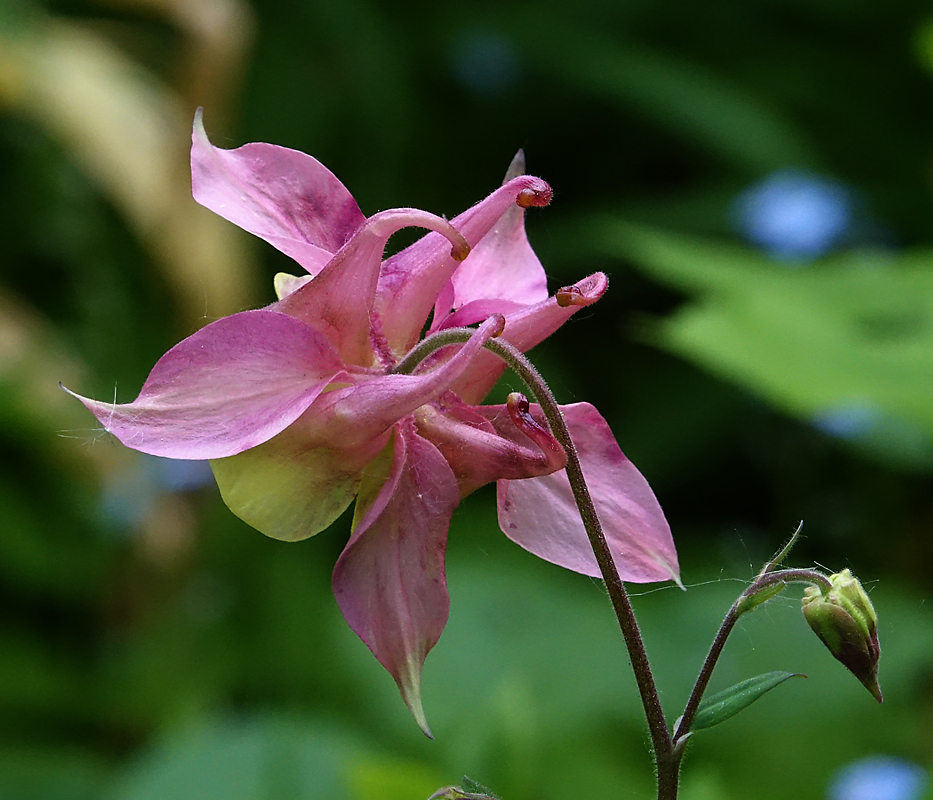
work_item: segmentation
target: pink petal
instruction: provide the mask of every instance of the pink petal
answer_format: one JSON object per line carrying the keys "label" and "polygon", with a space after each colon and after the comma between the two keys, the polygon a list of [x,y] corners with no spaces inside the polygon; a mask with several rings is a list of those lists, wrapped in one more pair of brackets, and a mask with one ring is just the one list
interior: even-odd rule
{"label": "pink petal", "polygon": [[[356,447],[380,435],[401,419],[442,394],[479,354],[484,343],[501,331],[502,317],[493,316],[478,328],[469,341],[458,348],[453,356],[435,368],[428,368],[414,375],[390,374],[360,380],[356,385],[326,393],[308,410],[300,423],[314,429],[322,444],[338,447]],[[443,349],[438,355],[445,356]]]}
{"label": "pink petal", "polygon": [[[447,406],[424,405],[415,414],[419,433],[434,444],[444,456],[457,478],[462,498],[481,486],[499,479],[518,479],[545,475],[563,468],[566,463],[566,454],[550,433],[528,417],[519,429],[503,407],[498,407],[495,413],[495,422],[500,424],[501,432],[484,416],[485,408],[472,409],[457,402]],[[523,431],[530,432],[535,439],[530,439]]]}
{"label": "pink petal", "polygon": [[[578,310],[599,300],[608,288],[608,278],[602,273],[596,273],[572,286],[562,289],[554,296],[540,303],[506,314],[506,325],[502,337],[525,353],[553,333]],[[451,388],[468,404],[477,404],[483,400],[505,370],[505,363],[493,354],[485,352],[479,355],[466,371]]]}
{"label": "pink petal", "polygon": [[343,364],[323,336],[290,316],[266,310],[241,312],[209,324],[168,351],[155,365],[135,402],[120,405],[92,400],[76,395],[108,431],[128,447],[154,455],[187,459],[206,459],[230,456],[271,439],[300,416],[331,381],[343,373]]}
{"label": "pink petal", "polygon": [[456,481],[441,453],[404,424],[397,427],[394,444],[364,474],[350,540],[338,560],[333,575],[333,590],[343,615],[352,628],[394,678],[404,700],[424,733],[431,736],[421,703],[420,677],[424,660],[441,635],[448,616],[449,602],[445,576],[444,559],[449,522],[459,497]]}
{"label": "pink petal", "polygon": [[[608,425],[595,408],[586,402],[561,407],[579,454],[584,474],[618,570],[623,580],[639,583],[672,580],[679,582],[679,567],[670,528],[648,483],[621,451]],[[579,515],[565,470],[542,477],[515,481],[500,481],[498,486],[499,524],[504,533],[523,548],[546,560],[582,574],[598,577],[600,573]],[[543,422],[540,407],[533,407],[533,415]]]}
{"label": "pink petal", "polygon": [[[504,301],[521,305],[529,305],[545,301],[548,297],[547,280],[543,267],[529,244],[524,226],[524,208],[514,204],[506,210],[488,233],[476,244],[470,255],[451,277],[452,301],[448,292],[442,292],[435,307],[435,323],[432,327],[452,327],[441,322],[452,310],[461,310],[468,304],[476,304],[474,311],[478,316],[463,315],[455,324],[459,326],[470,325],[488,316],[489,310],[483,313],[483,304],[475,301]],[[502,312],[501,307],[490,310]]]}
{"label": "pink petal", "polygon": [[358,489],[362,471],[387,443],[389,433],[354,448],[337,449],[319,446],[298,422],[265,443],[233,456],[210,461],[224,502],[241,519],[266,535],[280,540],[297,541],[319,533],[331,525],[350,504]]}
{"label": "pink petal", "polygon": [[[398,352],[406,352],[414,345],[438,296],[458,267],[458,263],[449,257],[447,245],[439,235],[429,234],[386,261],[380,278],[376,308],[382,319],[383,329],[392,347]],[[507,210],[520,203],[525,207],[532,205],[547,205],[551,196],[550,187],[541,179],[529,176],[520,176],[505,184],[482,201],[457,217],[451,223],[474,248]],[[449,289],[448,303],[453,302],[453,290]]]}
{"label": "pink petal", "polygon": [[195,116],[191,153],[192,187],[195,200],[231,222],[265,240],[294,259],[314,275],[350,237],[365,219],[356,202],[339,180],[325,167],[312,157],[287,148],[261,143],[248,144],[234,150],[217,149],[207,140],[200,109]]}
{"label": "pink petal", "polygon": [[452,258],[464,259],[469,251],[469,246],[463,238],[446,220],[424,211],[402,208],[385,211],[370,217],[315,278],[289,294],[271,308],[293,316],[326,335],[347,364],[372,366],[375,358],[371,342],[371,314],[384,248],[391,235],[404,227],[417,226],[438,232],[447,239],[448,250]]}
{"label": "pink petal", "polygon": [[467,327],[487,318],[492,314],[497,313],[507,317],[518,313],[528,306],[508,300],[485,299],[471,301],[456,311],[449,314],[432,327],[431,332],[438,330],[456,327]]}

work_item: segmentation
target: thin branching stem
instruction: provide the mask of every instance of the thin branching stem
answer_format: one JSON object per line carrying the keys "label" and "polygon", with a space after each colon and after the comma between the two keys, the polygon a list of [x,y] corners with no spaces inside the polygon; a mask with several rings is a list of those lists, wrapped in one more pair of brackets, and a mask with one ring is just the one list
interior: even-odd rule
{"label": "thin branching stem", "polygon": [[676,729],[673,739],[678,761],[683,752],[682,741],[689,732],[716,665],[728,638],[740,616],[747,611],[752,609],[756,606],[747,602],[749,598],[778,584],[785,585],[789,583],[805,583],[818,585],[825,592],[832,588],[832,584],[826,576],[818,571],[806,569],[790,569],[773,572],[765,570],[774,568],[789,550],[789,546],[783,549],[779,556],[772,560],[735,602],[726,615],[714,639]]}

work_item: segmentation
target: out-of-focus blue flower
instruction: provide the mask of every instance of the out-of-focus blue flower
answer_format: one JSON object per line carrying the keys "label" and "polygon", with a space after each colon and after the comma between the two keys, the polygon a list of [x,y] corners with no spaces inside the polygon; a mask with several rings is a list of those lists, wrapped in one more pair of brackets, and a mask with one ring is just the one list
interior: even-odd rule
{"label": "out-of-focus blue flower", "polygon": [[452,55],[453,70],[458,81],[473,91],[485,95],[499,95],[513,86],[519,74],[518,60],[513,47],[507,40],[496,34],[476,31],[460,35]]}
{"label": "out-of-focus blue flower", "polygon": [[156,482],[167,492],[192,491],[214,485],[215,481],[208,461],[174,459],[151,456],[147,456],[147,467],[154,475]]}
{"label": "out-of-focus blue flower", "polygon": [[104,487],[101,499],[101,510],[104,517],[113,524],[132,528],[138,526],[155,505],[160,494],[164,492],[171,493],[193,491],[215,484],[209,462],[164,458],[143,454],[131,468],[113,476]]}
{"label": "out-of-focus blue flower", "polygon": [[831,781],[827,796],[828,800],[920,800],[928,781],[928,776],[925,770],[918,765],[899,758],[884,756],[873,756],[852,763],[838,771]]}
{"label": "out-of-focus blue flower", "polygon": [[820,411],[811,418],[812,425],[823,433],[850,443],[897,468],[920,469],[926,471],[933,469],[933,438],[921,427],[912,421],[886,411],[870,400],[857,398],[843,401]]}
{"label": "out-of-focus blue flower", "polygon": [[880,423],[882,416],[878,408],[868,400],[849,401],[817,413],[813,418],[812,423],[820,431],[831,436],[843,439],[856,439],[868,433]]}
{"label": "out-of-focus blue flower", "polygon": [[853,227],[853,194],[841,184],[801,170],[782,170],[774,173],[739,195],[734,204],[734,213],[739,233],[751,243],[779,259],[798,262],[819,257],[836,246]]}

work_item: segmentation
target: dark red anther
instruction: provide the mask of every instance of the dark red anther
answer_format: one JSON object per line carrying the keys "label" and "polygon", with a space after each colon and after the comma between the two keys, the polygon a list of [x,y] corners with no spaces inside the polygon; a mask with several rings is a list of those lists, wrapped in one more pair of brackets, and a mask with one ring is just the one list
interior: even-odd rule
{"label": "dark red anther", "polygon": [[450,254],[453,259],[458,262],[464,261],[471,252],[470,245],[464,239],[463,241],[454,245],[451,250]]}
{"label": "dark red anther", "polygon": [[578,306],[588,306],[600,299],[608,287],[608,278],[603,272],[597,272],[571,286],[562,287],[556,294],[555,298],[559,307]]}
{"label": "dark red anther", "polygon": [[522,190],[518,195],[516,201],[517,205],[523,208],[533,207],[543,207],[548,205],[552,198],[552,192],[551,188],[545,181],[538,179],[534,179],[534,184]]}
{"label": "dark red anther", "polygon": [[563,287],[556,292],[556,300],[559,307],[566,307],[576,305],[582,305],[585,299],[582,290],[575,285]]}
{"label": "dark red anther", "polygon": [[[526,425],[537,425],[530,413],[530,404],[526,396],[518,392],[513,392],[508,395],[507,400],[507,406],[510,416],[513,420],[520,428]],[[521,419],[516,419],[517,415]]]}
{"label": "dark red anther", "polygon": [[486,321],[494,320],[494,324],[492,327],[490,337],[495,338],[501,336],[505,329],[506,325],[506,320],[503,314],[493,313]]}
{"label": "dark red anther", "polygon": [[550,432],[535,420],[530,411],[530,405],[528,400],[522,393],[514,392],[508,395],[506,406],[511,419],[518,429],[536,444],[542,452],[543,456],[551,471],[562,468],[566,465],[566,455],[562,447]]}

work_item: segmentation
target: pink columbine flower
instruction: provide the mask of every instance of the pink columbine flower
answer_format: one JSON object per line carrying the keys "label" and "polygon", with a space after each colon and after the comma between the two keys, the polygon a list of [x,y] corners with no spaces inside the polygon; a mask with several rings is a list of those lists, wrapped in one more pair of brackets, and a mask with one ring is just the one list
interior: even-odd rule
{"label": "pink columbine flower", "polygon": [[[599,575],[563,469],[567,456],[544,425],[539,409],[516,401],[503,406],[478,406],[505,368],[482,344],[497,335],[525,351],[552,333],[576,311],[597,301],[607,289],[607,277],[599,272],[549,298],[544,272],[524,233],[524,209],[549,203],[551,188],[541,179],[517,173],[482,201],[451,221],[409,207],[364,216],[351,195],[330,171],[310,156],[271,144],[252,143],[231,151],[214,148],[206,137],[199,113],[195,121],[191,159],[195,200],[292,257],[307,274],[276,276],[277,303],[214,321],[174,347],[157,362],[135,402],[117,405],[79,397],[105,428],[127,446],[156,456],[210,460],[224,501],[243,520],[273,538],[294,541],[322,532],[357,498],[351,536],[335,567],[332,587],[347,622],[391,674],[420,726],[428,733],[420,695],[420,674],[425,657],[437,642],[449,615],[444,558],[449,521],[460,499],[486,483],[497,481],[500,527],[509,538],[537,556],[585,575]],[[648,483],[622,453],[603,417],[588,403],[562,407],[621,576],[635,583],[678,579],[677,558],[669,528]],[[433,310],[430,332],[480,323],[468,343],[440,350],[412,374],[393,374],[392,367],[416,345]],[[383,261],[385,243],[394,232],[411,225],[432,231],[407,248]]]}

